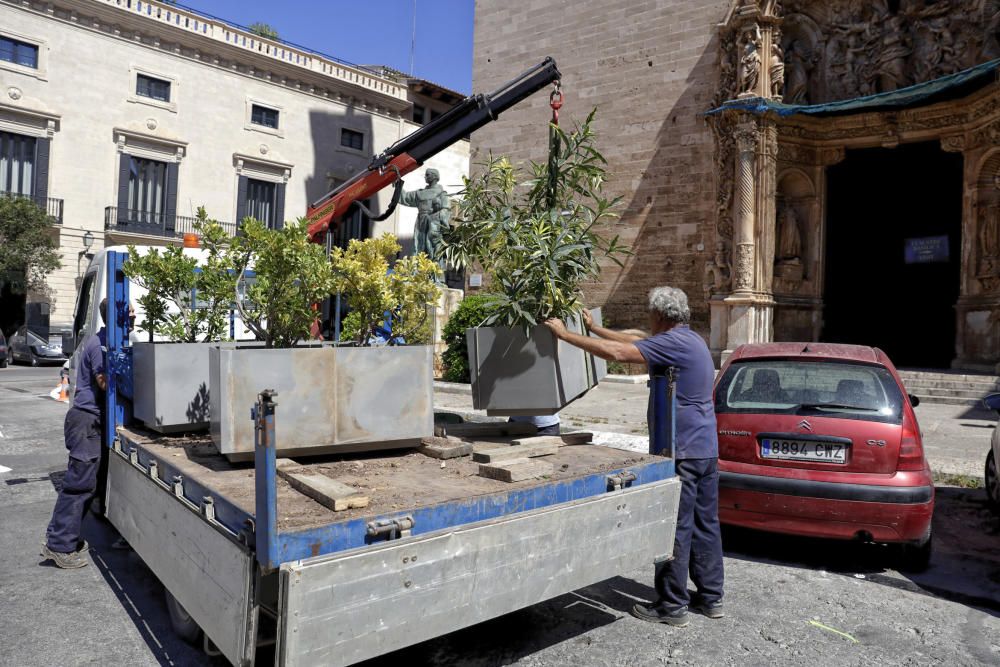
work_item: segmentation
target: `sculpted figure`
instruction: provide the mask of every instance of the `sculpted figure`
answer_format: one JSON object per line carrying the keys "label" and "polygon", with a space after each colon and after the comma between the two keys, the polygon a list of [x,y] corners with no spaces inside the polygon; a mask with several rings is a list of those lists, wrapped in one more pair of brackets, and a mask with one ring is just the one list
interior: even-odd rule
{"label": "sculpted figure", "polygon": [[740,61],[739,72],[739,91],[741,96],[751,96],[756,95],[761,67],[761,56],[759,46],[759,29],[755,34],[747,32]]}
{"label": "sculpted figure", "polygon": [[414,254],[424,252],[433,260],[440,262],[438,256],[444,232],[448,229],[451,215],[449,196],[438,182],[440,178],[439,173],[436,169],[430,168],[425,171],[426,187],[419,190],[402,192],[399,204],[419,209],[414,234]]}
{"label": "sculpted figure", "polygon": [[875,71],[877,75],[877,84],[878,92],[893,91],[907,84],[907,59],[911,52],[908,38],[903,28],[902,19],[898,14],[890,17],[884,23],[883,32],[875,62]]}
{"label": "sculpted figure", "polygon": [[813,64],[806,54],[801,52],[803,48],[800,42],[793,42],[789,47],[785,55],[786,59],[785,66],[785,90],[784,101],[789,104],[804,104],[808,103],[809,72]]}
{"label": "sculpted figure", "polygon": [[783,261],[797,260],[801,257],[802,249],[802,243],[797,216],[794,209],[791,205],[786,205],[781,209],[778,222],[778,231],[779,235],[778,244],[778,258]]}
{"label": "sculpted figure", "polygon": [[771,49],[771,54],[769,71],[771,82],[771,97],[781,100],[785,87],[785,69],[784,56],[781,47],[778,43],[773,43]]}

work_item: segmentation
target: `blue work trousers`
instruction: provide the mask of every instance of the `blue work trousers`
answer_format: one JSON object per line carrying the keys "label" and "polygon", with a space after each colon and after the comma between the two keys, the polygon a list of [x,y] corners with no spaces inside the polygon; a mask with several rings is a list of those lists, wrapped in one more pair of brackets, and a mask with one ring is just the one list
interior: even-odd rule
{"label": "blue work trousers", "polygon": [[681,483],[681,489],[674,546],[673,559],[656,565],[654,578],[660,606],[670,610],[689,605],[691,601],[687,586],[689,573],[702,602],[711,603],[721,600],[723,596],[724,572],[722,544],[718,508],[718,488],[719,476],[716,458],[702,459],[681,459],[676,461],[676,471]]}
{"label": "blue work trousers", "polygon": [[101,462],[100,432],[101,426],[100,417],[76,408],[69,408],[64,424],[65,443],[69,453],[67,468],[46,534],[46,542],[49,549],[56,552],[67,553],[77,550],[84,516],[93,499],[98,482],[98,473]]}

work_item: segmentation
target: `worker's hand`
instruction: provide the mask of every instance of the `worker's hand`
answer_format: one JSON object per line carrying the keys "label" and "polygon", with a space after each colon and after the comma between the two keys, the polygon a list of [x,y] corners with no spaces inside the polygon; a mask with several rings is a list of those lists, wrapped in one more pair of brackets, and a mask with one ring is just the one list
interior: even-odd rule
{"label": "worker's hand", "polygon": [[544,322],[544,325],[550,329],[557,338],[562,339],[567,332],[564,322],[558,318],[550,318]]}
{"label": "worker's hand", "polygon": [[584,309],[582,312],[582,316],[583,322],[587,329],[588,330],[592,330],[593,326],[593,320],[592,315],[589,309]]}

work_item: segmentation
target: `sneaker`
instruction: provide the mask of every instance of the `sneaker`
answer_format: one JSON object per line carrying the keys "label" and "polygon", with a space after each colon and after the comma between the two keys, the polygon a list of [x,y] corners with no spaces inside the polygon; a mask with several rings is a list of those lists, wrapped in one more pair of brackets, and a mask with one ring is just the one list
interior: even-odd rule
{"label": "sneaker", "polygon": [[42,550],[42,555],[54,562],[57,567],[64,569],[75,569],[84,567],[88,565],[88,561],[83,556],[81,551],[66,553],[53,551],[49,549],[47,545],[43,545]]}
{"label": "sneaker", "polygon": [[80,554],[85,553],[89,551],[90,547],[89,543],[84,539],[78,540],[76,552]]}
{"label": "sneaker", "polygon": [[687,606],[683,606],[672,610],[668,610],[656,604],[648,606],[637,603],[631,608],[631,614],[637,618],[645,621],[668,624],[674,627],[685,627],[689,622],[687,615]]}
{"label": "sneaker", "polygon": [[692,605],[692,610],[698,612],[711,619],[722,619],[725,615],[722,600],[711,602],[698,602]]}

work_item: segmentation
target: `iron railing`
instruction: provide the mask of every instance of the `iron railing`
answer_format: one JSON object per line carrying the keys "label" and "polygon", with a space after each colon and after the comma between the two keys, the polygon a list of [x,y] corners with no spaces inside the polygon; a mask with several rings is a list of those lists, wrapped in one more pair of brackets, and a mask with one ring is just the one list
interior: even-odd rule
{"label": "iron railing", "polygon": [[[105,229],[138,234],[169,237],[183,237],[185,233],[197,233],[194,224],[198,219],[193,217],[173,215],[169,216],[163,213],[157,213],[120,208],[115,206],[105,207]],[[225,222],[218,222],[230,236],[236,236],[238,227],[235,223]]]}
{"label": "iron railing", "polygon": [[42,208],[54,220],[55,224],[63,224],[63,199],[40,197],[10,192],[0,191],[0,197],[30,200]]}

